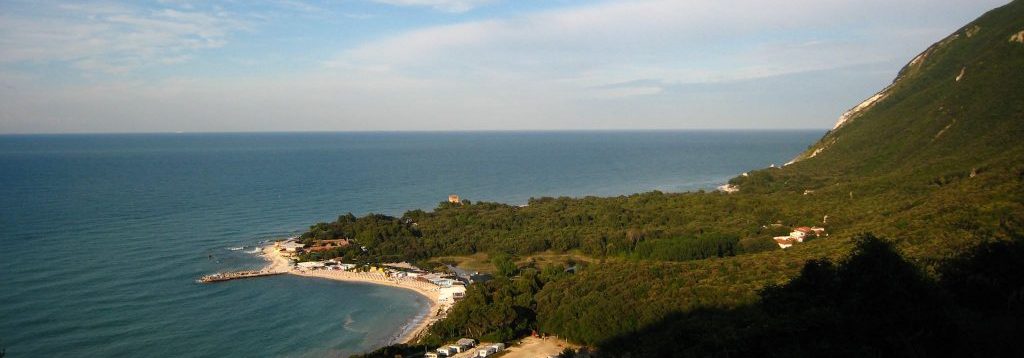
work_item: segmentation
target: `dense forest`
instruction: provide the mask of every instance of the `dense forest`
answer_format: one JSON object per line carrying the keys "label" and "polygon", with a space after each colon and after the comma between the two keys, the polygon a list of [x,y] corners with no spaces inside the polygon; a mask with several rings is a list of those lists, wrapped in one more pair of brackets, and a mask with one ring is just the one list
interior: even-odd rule
{"label": "dense forest", "polygon": [[[536,329],[593,347],[599,356],[745,356],[749,355],[924,356],[948,355],[1019,356],[1024,293],[1024,260],[1021,235],[1024,231],[1024,139],[1024,44],[1011,39],[1024,28],[1024,1],[1018,0],[990,12],[932,46],[908,64],[874,102],[848,114],[845,122],[785,167],[754,170],[730,180],[740,192],[647,193],[608,198],[535,198],[523,207],[492,203],[441,204],[435,211],[411,211],[398,218],[376,215],[358,218],[351,215],[313,226],[304,238],[352,238],[368,250],[350,248],[329,254],[360,260],[408,260],[427,263],[432,257],[486,253],[494,257],[524,257],[541,252],[580,252],[596,260],[572,274],[559,267],[535,267],[528,264],[504,270],[494,282],[472,286],[466,297],[420,343],[429,345],[460,336],[506,341]],[[826,227],[828,236],[781,250],[770,239],[806,224]],[[409,346],[394,346],[372,354],[410,354]]]}

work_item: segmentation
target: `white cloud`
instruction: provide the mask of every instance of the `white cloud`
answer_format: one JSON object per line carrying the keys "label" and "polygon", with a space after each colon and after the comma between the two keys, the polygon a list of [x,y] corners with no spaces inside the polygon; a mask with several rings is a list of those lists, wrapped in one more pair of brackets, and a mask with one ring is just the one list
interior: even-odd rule
{"label": "white cloud", "polygon": [[486,5],[494,2],[497,0],[370,0],[374,2],[397,6],[406,6],[427,7],[442,11],[459,13],[468,11],[478,7]]}
{"label": "white cloud", "polygon": [[[840,67],[891,60],[907,56],[906,51],[920,49],[921,44],[908,42],[904,32],[888,34],[870,33],[871,23],[878,22],[893,26],[893,20],[909,9],[919,9],[926,4],[937,11],[955,11],[956,7],[920,0],[910,0],[894,5],[882,0],[847,1],[796,0],[783,2],[767,2],[751,0],[696,1],[649,1],[607,2],[589,6],[531,14],[510,18],[477,21],[426,28],[387,38],[345,51],[326,63],[349,68],[385,68],[407,76],[447,78],[454,76],[473,79],[484,77],[525,75],[541,79],[567,79],[596,82],[589,85],[649,78],[682,82],[723,81]],[[932,41],[949,29],[928,32],[912,39]],[[836,36],[837,29],[850,32]],[[915,26],[914,21],[907,21],[907,27]],[[813,36],[817,30],[824,35]]]}
{"label": "white cloud", "polygon": [[[724,0],[711,2],[650,0],[608,2],[428,27],[364,42],[323,60],[327,66],[293,72],[209,77],[178,76],[149,82],[123,82],[123,77],[50,87],[32,78],[0,75],[0,132],[95,131],[369,130],[679,128],[829,127],[843,110],[887,84],[899,66],[931,43],[1004,0],[903,0],[797,0],[782,2]],[[114,7],[83,16],[58,13],[43,23],[22,23],[8,15],[0,15],[0,62],[61,60],[90,71],[108,72],[129,71],[158,61],[176,63],[201,56],[203,49],[226,45],[232,32],[247,26],[229,16],[179,5],[173,13]]]}
{"label": "white cloud", "polygon": [[171,9],[145,9],[119,5],[83,5],[64,3],[43,10],[44,15],[18,16],[12,14],[0,15],[0,58],[0,63],[17,63],[21,62],[44,63],[58,61],[67,62],[82,70],[121,73],[148,65],[180,62],[188,59],[192,53],[205,49],[221,47],[225,45],[231,32],[246,29],[246,23],[222,12],[206,12]]}

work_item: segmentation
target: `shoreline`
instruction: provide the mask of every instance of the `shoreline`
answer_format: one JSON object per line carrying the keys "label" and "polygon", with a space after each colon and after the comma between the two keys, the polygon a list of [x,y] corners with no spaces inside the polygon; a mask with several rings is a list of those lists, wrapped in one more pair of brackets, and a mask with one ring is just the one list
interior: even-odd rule
{"label": "shoreline", "polygon": [[328,270],[305,271],[289,267],[289,260],[282,255],[271,245],[261,247],[261,256],[270,263],[265,270],[305,277],[317,278],[354,283],[374,284],[410,290],[426,298],[428,302],[428,306],[424,314],[418,315],[400,329],[388,344],[401,343],[409,343],[423,334],[427,328],[439,319],[441,314],[447,307],[439,302],[439,288],[431,284],[413,279],[405,278],[390,278],[378,273],[360,273],[344,271]]}

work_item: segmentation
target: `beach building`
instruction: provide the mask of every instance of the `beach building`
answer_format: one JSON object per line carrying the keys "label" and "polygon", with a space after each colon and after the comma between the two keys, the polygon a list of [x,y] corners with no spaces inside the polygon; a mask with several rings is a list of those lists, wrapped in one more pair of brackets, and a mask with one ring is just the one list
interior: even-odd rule
{"label": "beach building", "polygon": [[323,262],[317,261],[310,261],[308,262],[300,262],[297,264],[300,269],[309,270],[324,268],[327,265]]}
{"label": "beach building", "polygon": [[448,357],[453,355],[457,353],[457,352],[450,347],[446,346],[445,347],[441,347],[436,349],[436,351],[439,356]]}
{"label": "beach building", "polygon": [[485,346],[481,346],[475,353],[475,357],[488,357],[504,350],[505,346],[504,343],[498,343],[494,344]]}
{"label": "beach building", "polygon": [[456,343],[456,344],[466,348],[472,347],[476,345],[476,341],[472,339],[468,338],[460,338]]}
{"label": "beach building", "polygon": [[470,275],[469,278],[469,283],[483,283],[489,281],[493,279],[493,276],[489,274],[476,272],[476,273]]}
{"label": "beach building", "polygon": [[472,339],[466,338],[462,338],[455,342],[457,343],[452,347],[458,347],[458,351],[461,353],[470,351],[472,347],[476,346],[476,341]]}
{"label": "beach building", "polygon": [[420,275],[419,279],[427,282],[431,283],[440,287],[450,287],[455,284],[456,280],[434,273]]}
{"label": "beach building", "polygon": [[466,348],[463,347],[459,345],[450,345],[447,347],[457,353],[462,353],[466,351]]}
{"label": "beach building", "polygon": [[455,301],[464,297],[466,291],[466,287],[461,285],[453,285],[448,287],[443,287],[439,289],[438,301],[442,303],[454,303]]}

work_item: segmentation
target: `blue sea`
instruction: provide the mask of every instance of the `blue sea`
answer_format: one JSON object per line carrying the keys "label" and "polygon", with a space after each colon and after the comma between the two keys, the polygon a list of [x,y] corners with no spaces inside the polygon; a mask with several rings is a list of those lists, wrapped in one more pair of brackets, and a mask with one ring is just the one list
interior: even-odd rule
{"label": "blue sea", "polygon": [[327,221],[348,212],[359,215],[373,212],[397,215],[411,209],[431,209],[453,193],[473,201],[495,201],[518,204],[539,196],[610,196],[655,190],[670,192],[711,189],[743,171],[784,163],[820,137],[824,131],[598,131],[590,132],[478,132],[59,135],[0,136],[0,345],[10,357],[71,357],[126,356],[165,357],[272,356],[313,357],[340,356],[367,351],[386,344],[426,308],[426,301],[412,292],[392,288],[286,276],[242,280],[206,285],[194,283],[197,277],[213,272],[261,267],[264,261],[250,252],[261,243],[295,234],[317,221]]}

